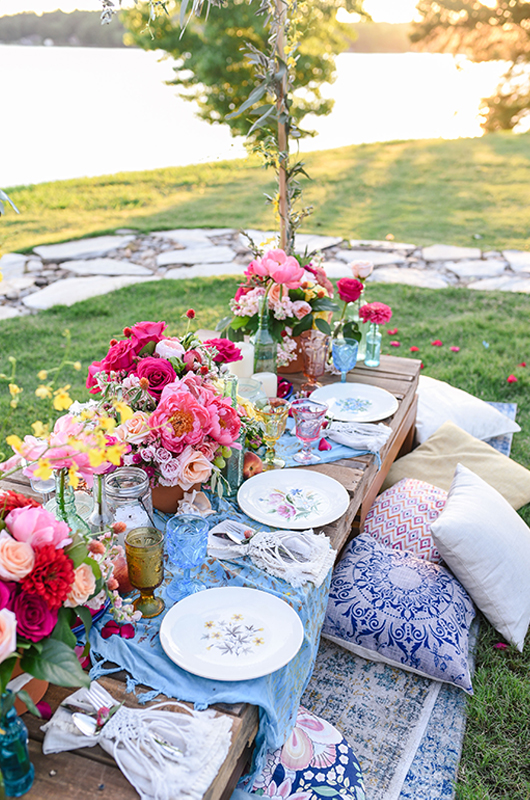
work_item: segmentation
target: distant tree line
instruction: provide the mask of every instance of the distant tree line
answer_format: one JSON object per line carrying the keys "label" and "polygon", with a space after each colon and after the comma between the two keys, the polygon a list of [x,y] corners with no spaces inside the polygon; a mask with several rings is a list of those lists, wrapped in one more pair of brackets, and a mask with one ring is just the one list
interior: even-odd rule
{"label": "distant tree line", "polygon": [[351,26],[356,37],[348,49],[352,52],[363,53],[397,53],[408,52],[413,49],[409,36],[411,26],[408,22],[399,24],[362,22]]}
{"label": "distant tree line", "polygon": [[66,13],[59,11],[39,15],[30,12],[0,17],[0,44],[17,44],[40,45],[44,43],[62,46],[109,47],[123,47],[123,37],[125,30],[119,20],[115,20],[114,25],[101,25],[99,12],[77,11]]}

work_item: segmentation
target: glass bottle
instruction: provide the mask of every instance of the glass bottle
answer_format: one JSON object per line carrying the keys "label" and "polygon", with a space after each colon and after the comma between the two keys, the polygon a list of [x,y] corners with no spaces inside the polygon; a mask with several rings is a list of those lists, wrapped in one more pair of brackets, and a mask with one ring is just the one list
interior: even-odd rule
{"label": "glass bottle", "polygon": [[367,336],[366,345],[366,350],[364,364],[367,367],[377,367],[380,363],[380,356],[382,336],[378,328],[379,327],[376,323],[371,323]]}
{"label": "glass bottle", "polygon": [[277,344],[273,338],[269,330],[268,296],[266,294],[259,299],[259,327],[255,334],[251,337],[251,341],[254,346],[254,373],[267,372],[276,374],[277,370]]}
{"label": "glass bottle", "polygon": [[68,473],[66,469],[59,469],[55,471],[55,477],[56,491],[54,500],[52,501],[53,507],[49,509],[60,520],[66,522],[73,534],[78,534],[84,537],[90,534],[90,530],[89,526],[83,517],[81,517],[76,506],[76,499],[73,487],[68,483]]}
{"label": "glass bottle", "polygon": [[[226,465],[221,471],[228,484],[226,491],[226,495],[229,499],[235,497],[243,481],[243,454],[244,434],[240,433],[236,443],[240,446],[238,450],[233,446],[231,454],[226,460]],[[223,393],[225,397],[230,397],[233,407],[237,408],[238,381],[237,377],[233,375],[229,375],[224,378],[224,389]],[[251,381],[259,386],[258,381]]]}
{"label": "glass bottle", "polygon": [[14,695],[10,690],[6,690],[0,697],[0,767],[4,782],[5,794],[9,797],[19,797],[28,792],[34,782],[34,767],[29,758],[28,743],[28,729],[18,715],[14,707]]}
{"label": "glass bottle", "polygon": [[370,326],[369,322],[365,323],[361,321],[359,313],[360,306],[362,301],[360,297],[358,300],[352,303],[348,304],[348,308],[346,314],[347,319],[357,324],[360,334],[361,332],[362,337],[358,344],[358,348],[357,361],[359,362],[364,360],[366,351],[366,342],[367,336]]}
{"label": "glass bottle", "polygon": [[92,489],[94,503],[92,511],[87,521],[92,533],[97,533],[108,528],[113,519],[108,509],[107,499],[105,490],[104,475],[94,474],[93,491]]}
{"label": "glass bottle", "polygon": [[155,527],[153,520],[153,510],[151,492],[149,484],[149,479],[145,471],[137,467],[128,466],[118,468],[113,472],[107,475],[104,482],[109,514],[113,522],[123,522],[127,528],[117,536],[119,544],[124,545],[125,537],[130,530],[142,527]]}

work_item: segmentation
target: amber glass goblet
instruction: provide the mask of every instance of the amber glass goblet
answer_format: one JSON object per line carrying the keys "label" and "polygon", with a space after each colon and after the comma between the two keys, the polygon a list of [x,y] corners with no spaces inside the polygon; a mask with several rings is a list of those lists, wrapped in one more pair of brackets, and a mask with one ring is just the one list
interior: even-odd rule
{"label": "amber glass goblet", "polygon": [[329,352],[330,336],[318,330],[310,330],[303,332],[300,336],[300,345],[302,353],[303,363],[303,371],[307,381],[301,387],[298,396],[307,397],[314,391],[321,386],[317,379],[324,374]]}
{"label": "amber glass goblet", "polygon": [[126,557],[130,582],[133,587],[139,590],[140,596],[133,603],[135,609],[141,611],[143,617],[152,618],[159,615],[165,609],[165,602],[160,598],[154,596],[154,590],[161,585],[164,575],[163,561],[164,539],[163,534],[155,528],[149,527],[140,527],[132,530],[127,533],[125,540]]}
{"label": "amber glass goblet", "polygon": [[289,404],[286,400],[279,398],[268,398],[267,404],[256,409],[256,415],[258,419],[262,424],[264,429],[263,438],[267,448],[263,465],[264,470],[280,469],[285,466],[285,461],[276,456],[275,449],[276,443],[285,431],[289,410]]}

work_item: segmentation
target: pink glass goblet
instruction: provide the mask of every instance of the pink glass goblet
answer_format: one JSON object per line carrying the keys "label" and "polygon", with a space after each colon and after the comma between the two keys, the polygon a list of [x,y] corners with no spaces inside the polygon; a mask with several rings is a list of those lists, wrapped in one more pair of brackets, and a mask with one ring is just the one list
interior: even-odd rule
{"label": "pink glass goblet", "polygon": [[321,403],[305,398],[301,398],[294,401],[291,405],[292,412],[295,422],[295,434],[302,444],[302,449],[292,457],[294,460],[302,464],[310,464],[319,462],[322,458],[311,451],[310,444],[319,438],[323,422],[328,409],[327,404]]}

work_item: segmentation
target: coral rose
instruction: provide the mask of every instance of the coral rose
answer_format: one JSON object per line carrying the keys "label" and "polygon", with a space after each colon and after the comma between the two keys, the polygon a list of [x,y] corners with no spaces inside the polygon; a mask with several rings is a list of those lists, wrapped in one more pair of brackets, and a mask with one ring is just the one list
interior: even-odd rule
{"label": "coral rose", "polygon": [[230,363],[241,360],[243,357],[240,349],[236,344],[225,338],[213,338],[215,339],[205,340],[203,343],[205,347],[209,348],[214,347],[218,352],[213,360],[217,363]]}
{"label": "coral rose", "polygon": [[134,325],[130,330],[131,342],[137,354],[143,347],[150,342],[158,343],[163,338],[163,332],[166,327],[166,322],[160,322],[142,321]]}
{"label": "coral rose", "polygon": [[74,581],[69,593],[64,603],[65,607],[73,607],[84,604],[95,591],[96,587],[96,581],[91,567],[87,563],[83,563],[74,570]]}
{"label": "coral rose", "polygon": [[19,542],[14,539],[5,531],[0,531],[0,578],[8,581],[13,580],[19,582],[31,572],[35,563],[35,555],[31,546],[24,542]]}
{"label": "coral rose", "polygon": [[5,608],[0,611],[0,663],[4,661],[16,651],[16,633],[17,619],[15,613]]}
{"label": "coral rose", "polygon": [[136,411],[130,418],[119,425],[114,431],[120,441],[136,444],[140,444],[146,441],[149,437],[151,433],[149,426],[149,414],[141,411]]}
{"label": "coral rose", "polygon": [[20,542],[26,542],[34,549],[45,544],[52,544],[56,549],[62,548],[71,543],[70,530],[66,523],[58,520],[42,506],[30,507],[17,508],[10,512],[5,519],[7,527],[14,539]]}
{"label": "coral rose", "polygon": [[203,483],[208,480],[211,474],[212,466],[205,456],[191,447],[187,447],[180,456],[179,460],[181,465],[181,469],[178,481],[179,486],[187,492],[193,485]]}
{"label": "coral rose", "polygon": [[193,445],[199,443],[210,430],[210,416],[206,408],[195,399],[190,392],[183,391],[169,395],[161,400],[157,409],[151,414],[149,422],[151,428],[159,430],[162,445],[175,454],[179,454],[187,444]]}
{"label": "coral rose", "polygon": [[340,299],[346,303],[357,301],[361,295],[364,289],[363,283],[359,280],[355,278],[341,278],[337,283],[337,288]]}
{"label": "coral rose", "polygon": [[139,378],[145,378],[149,381],[148,391],[150,395],[156,399],[160,398],[161,393],[165,386],[173,382],[177,378],[176,373],[170,362],[162,358],[156,357],[148,357],[141,359],[138,363],[136,373]]}
{"label": "coral rose", "polygon": [[13,605],[13,610],[16,614],[18,630],[17,631],[19,635],[34,642],[38,642],[51,634],[57,622],[57,611],[51,611],[45,600],[41,596],[25,592],[21,592],[15,599]]}

